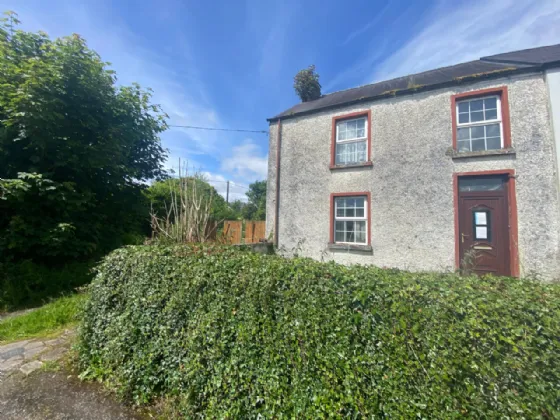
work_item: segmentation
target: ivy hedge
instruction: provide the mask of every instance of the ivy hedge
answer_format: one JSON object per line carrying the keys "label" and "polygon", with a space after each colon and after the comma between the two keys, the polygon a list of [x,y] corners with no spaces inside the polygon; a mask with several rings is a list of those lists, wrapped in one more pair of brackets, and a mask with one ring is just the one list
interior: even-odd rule
{"label": "ivy hedge", "polygon": [[162,397],[173,402],[182,416],[218,418],[386,417],[391,418],[559,418],[560,410],[560,285],[508,278],[459,277],[453,274],[416,273],[362,266],[349,267],[300,258],[288,259],[221,247],[157,247],[137,246],[117,250],[104,259],[90,288],[91,297],[84,310],[79,345],[82,377],[103,380],[137,403],[149,403]]}

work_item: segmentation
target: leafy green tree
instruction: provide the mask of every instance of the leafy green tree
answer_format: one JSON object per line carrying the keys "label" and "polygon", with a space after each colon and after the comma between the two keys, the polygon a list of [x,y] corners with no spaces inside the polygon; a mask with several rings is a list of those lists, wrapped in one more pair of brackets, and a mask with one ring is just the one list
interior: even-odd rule
{"label": "leafy green tree", "polygon": [[239,220],[243,219],[243,211],[244,209],[247,205],[248,204],[238,199],[229,203],[229,207],[232,212],[232,217],[228,220]]}
{"label": "leafy green tree", "polygon": [[265,220],[266,216],[266,194],[267,180],[257,181],[249,185],[249,189],[246,194],[248,198],[248,204],[242,209],[243,217],[247,220]]}
{"label": "leafy green tree", "polygon": [[12,13],[0,22],[0,255],[22,258],[44,259],[78,257],[86,257],[119,245],[126,234],[139,228],[145,209],[141,194],[148,180],[162,178],[165,155],[158,135],[166,129],[166,116],[158,106],[151,103],[151,93],[142,89],[138,85],[117,87],[115,74],[97,53],[88,48],[84,39],[77,35],[51,40],[45,33],[31,33],[19,30],[16,15]]}
{"label": "leafy green tree", "polygon": [[303,102],[306,102],[318,99],[321,97],[321,85],[319,81],[319,75],[316,73],[314,64],[307,68],[299,71],[294,78],[294,88],[297,94]]}

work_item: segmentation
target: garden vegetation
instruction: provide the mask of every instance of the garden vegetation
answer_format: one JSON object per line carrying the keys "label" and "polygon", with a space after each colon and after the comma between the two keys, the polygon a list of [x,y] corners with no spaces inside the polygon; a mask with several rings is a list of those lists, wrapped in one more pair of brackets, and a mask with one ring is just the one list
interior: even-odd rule
{"label": "garden vegetation", "polygon": [[104,259],[90,288],[91,297],[83,312],[79,346],[82,377],[103,380],[125,397],[143,405],[162,399],[172,403],[176,414],[190,418],[335,418],[556,418],[560,417],[560,285],[511,278],[461,277],[454,274],[416,273],[362,266],[349,267],[307,259],[260,255],[227,247],[183,246],[179,247],[139,246],[119,249]]}

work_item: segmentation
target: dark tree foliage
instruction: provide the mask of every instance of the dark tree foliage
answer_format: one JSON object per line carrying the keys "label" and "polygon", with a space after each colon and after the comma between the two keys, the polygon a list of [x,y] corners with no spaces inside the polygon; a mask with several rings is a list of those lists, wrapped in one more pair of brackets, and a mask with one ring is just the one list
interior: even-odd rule
{"label": "dark tree foliage", "polygon": [[30,33],[17,29],[18,22],[13,13],[0,23],[0,255],[38,260],[66,259],[76,257],[87,257],[119,245],[126,234],[135,230],[140,224],[140,214],[146,211],[142,197],[142,191],[147,180],[161,177],[165,154],[158,135],[166,129],[166,116],[158,106],[151,103],[151,93],[142,89],[138,85],[117,87],[115,74],[97,53],[88,48],[84,39],[77,35],[51,40],[45,33]]}
{"label": "dark tree foliage", "polygon": [[312,65],[307,68],[299,71],[294,78],[294,88],[297,94],[303,102],[306,102],[318,99],[321,97],[321,85],[319,81],[319,75],[315,71],[315,67],[316,66]]}
{"label": "dark tree foliage", "polygon": [[266,196],[267,180],[257,181],[249,185],[249,189],[246,194],[248,198],[248,202],[242,211],[244,219],[249,220],[265,220],[266,216]]}

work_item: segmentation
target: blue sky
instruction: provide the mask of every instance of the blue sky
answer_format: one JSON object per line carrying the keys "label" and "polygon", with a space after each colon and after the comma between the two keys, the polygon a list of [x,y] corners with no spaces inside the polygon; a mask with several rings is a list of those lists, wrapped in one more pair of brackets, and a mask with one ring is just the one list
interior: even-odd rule
{"label": "blue sky", "polygon": [[[486,55],[530,47],[560,43],[560,0],[383,1],[379,0],[336,1],[326,0],[275,1],[257,0],[236,1],[142,0],[0,0],[2,10],[16,10],[25,30],[42,30],[55,37],[78,33],[116,70],[120,84],[137,82],[154,90],[154,101],[160,104],[170,117],[169,124],[268,130],[267,119],[298,102],[292,87],[293,77],[299,69],[315,63],[325,93],[473,59]],[[232,180],[231,197],[243,199],[248,183],[266,177],[268,142],[266,134],[199,131],[173,128],[162,135],[164,145],[170,152],[168,167],[177,166],[179,157],[204,172],[221,194],[225,191],[225,180]]]}

